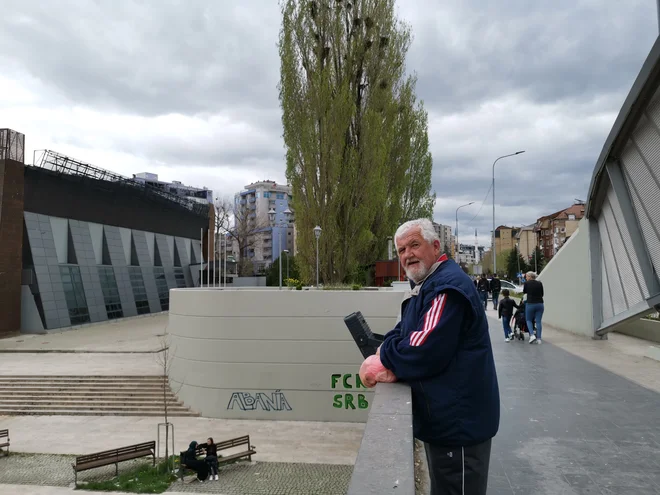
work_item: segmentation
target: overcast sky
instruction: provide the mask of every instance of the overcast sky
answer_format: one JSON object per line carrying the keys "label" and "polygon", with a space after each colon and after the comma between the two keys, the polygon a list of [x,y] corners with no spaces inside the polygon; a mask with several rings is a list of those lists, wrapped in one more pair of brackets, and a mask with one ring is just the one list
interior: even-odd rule
{"label": "overcast sky", "polygon": [[[125,175],[146,171],[158,173],[161,179],[212,188],[217,196],[231,196],[246,184],[262,178],[285,182],[285,166],[278,96],[279,60],[276,47],[281,16],[276,0],[107,1],[73,0],[3,0],[0,18],[0,125],[25,133],[30,164],[33,150],[47,148]],[[591,173],[608,132],[658,32],[655,0],[556,0],[549,2],[522,0],[399,0],[398,15],[411,25],[415,38],[408,57],[408,71],[418,73],[418,93],[429,113],[429,134],[434,161],[433,186],[438,196],[434,220],[454,226],[455,207],[474,200],[475,204],[460,211],[462,239],[473,240],[476,227],[482,244],[488,239],[492,221],[491,196],[479,211],[490,184],[492,160],[501,155],[525,149],[524,155],[498,162],[496,173],[497,224],[522,224],[586,198]]]}

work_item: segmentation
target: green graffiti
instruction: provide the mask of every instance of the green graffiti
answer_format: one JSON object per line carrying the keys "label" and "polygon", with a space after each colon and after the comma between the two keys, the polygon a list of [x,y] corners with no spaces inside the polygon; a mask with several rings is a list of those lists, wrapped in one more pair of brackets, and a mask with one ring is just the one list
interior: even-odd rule
{"label": "green graffiti", "polygon": [[352,389],[353,387],[348,383],[348,379],[353,375],[349,374],[345,374],[343,377],[343,385],[345,389]]}
{"label": "green graffiti", "polygon": [[355,405],[353,403],[353,395],[349,394],[346,394],[344,398],[345,404],[345,408],[348,409],[356,409]]}
{"label": "green graffiti", "polygon": [[338,394],[334,396],[333,401],[333,407],[336,408],[342,408],[342,404],[341,400],[342,396],[341,394]]}
{"label": "green graffiti", "polygon": [[361,409],[367,409],[369,405],[364,394],[358,394],[358,408]]}
{"label": "green graffiti", "polygon": [[339,374],[332,374],[331,376],[332,388],[335,389],[336,387],[337,382],[341,377],[343,375]]}

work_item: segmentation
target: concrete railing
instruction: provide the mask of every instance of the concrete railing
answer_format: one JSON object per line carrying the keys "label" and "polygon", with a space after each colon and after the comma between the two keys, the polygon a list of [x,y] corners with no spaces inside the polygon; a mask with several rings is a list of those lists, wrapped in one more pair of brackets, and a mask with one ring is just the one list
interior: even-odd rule
{"label": "concrete railing", "polygon": [[414,450],[414,442],[412,424],[412,408],[411,391],[408,385],[401,383],[381,383],[377,385],[373,402],[371,406],[347,495],[367,495],[371,494],[386,495],[390,494],[415,495]]}

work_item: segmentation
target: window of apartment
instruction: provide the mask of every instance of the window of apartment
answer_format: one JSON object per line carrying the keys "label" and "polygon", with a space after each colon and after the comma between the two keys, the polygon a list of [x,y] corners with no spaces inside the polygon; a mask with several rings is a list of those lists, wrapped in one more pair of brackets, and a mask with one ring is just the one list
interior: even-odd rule
{"label": "window of apartment", "polygon": [[162,310],[165,311],[169,310],[169,290],[165,276],[164,268],[160,267],[154,267],[154,272],[156,283],[156,287],[157,289]]}
{"label": "window of apartment", "polygon": [[138,315],[143,314],[149,314],[150,310],[146,290],[143,279],[142,273],[140,267],[133,266],[129,266],[128,269],[135,302]]}
{"label": "window of apartment", "polygon": [[574,214],[569,214],[568,216],[568,220],[575,220],[576,218]]}
{"label": "window of apartment", "polygon": [[60,266],[60,272],[71,323],[73,325],[90,322],[90,318],[80,273],[80,268],[77,266]]}
{"label": "window of apartment", "polygon": [[123,311],[113,268],[109,266],[98,266],[98,272],[105,305],[107,316],[109,320],[123,317]]}
{"label": "window of apartment", "polygon": [[561,233],[565,233],[566,230],[563,226],[561,229]]}
{"label": "window of apartment", "polygon": [[271,192],[264,192],[264,193],[263,197],[266,198],[270,198],[271,196]]}
{"label": "window of apartment", "polygon": [[284,193],[276,193],[276,199],[280,200],[284,199]]}

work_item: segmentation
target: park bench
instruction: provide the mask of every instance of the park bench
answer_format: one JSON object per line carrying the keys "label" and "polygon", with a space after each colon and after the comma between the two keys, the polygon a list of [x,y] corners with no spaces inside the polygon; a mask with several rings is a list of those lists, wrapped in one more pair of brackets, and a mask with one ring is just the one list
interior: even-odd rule
{"label": "park bench", "polygon": [[[250,462],[251,460],[251,456],[256,454],[255,446],[251,444],[249,435],[239,437],[215,443],[215,445],[218,452],[218,466],[232,463],[247,457]],[[221,456],[220,451],[238,448],[246,445],[245,450],[226,456]],[[205,453],[204,444],[197,446],[196,453],[197,458]],[[181,481],[183,481],[184,471],[189,470],[180,462],[179,474]],[[180,453],[180,460],[185,452],[185,451]]]}
{"label": "park bench", "polygon": [[9,449],[10,445],[9,430],[7,429],[3,429],[5,430],[0,430],[0,449],[5,447],[7,448],[6,452],[6,456],[9,456]]}
{"label": "park bench", "polygon": [[75,475],[75,482],[77,487],[77,476],[78,472],[114,464],[116,468],[116,475],[118,475],[118,464],[124,461],[151,456],[153,457],[153,464],[155,467],[155,453],[156,441],[151,441],[120,448],[76,457],[76,461],[72,465]]}

